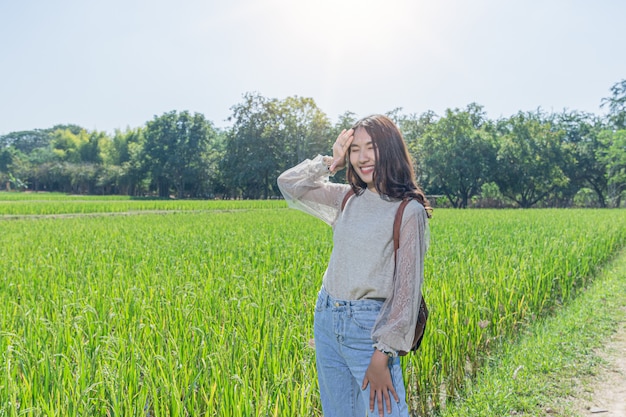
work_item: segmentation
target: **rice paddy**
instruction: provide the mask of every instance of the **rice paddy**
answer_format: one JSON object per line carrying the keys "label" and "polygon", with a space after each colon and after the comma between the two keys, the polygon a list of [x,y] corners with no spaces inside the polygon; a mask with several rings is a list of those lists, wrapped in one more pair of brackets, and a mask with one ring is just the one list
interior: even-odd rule
{"label": "rice paddy", "polygon": [[[106,415],[110,416],[321,416],[311,338],[314,302],[332,246],[331,229],[320,221],[289,208],[281,201],[177,201],[66,197],[40,195],[27,199],[0,192],[0,406],[0,416]],[[404,359],[410,404],[418,413],[436,412],[478,368],[490,350],[512,338],[531,319],[549,313],[570,299],[593,277],[593,273],[626,243],[626,212],[617,210],[439,210],[430,222],[431,244],[426,263],[425,297],[432,312],[421,351]]]}

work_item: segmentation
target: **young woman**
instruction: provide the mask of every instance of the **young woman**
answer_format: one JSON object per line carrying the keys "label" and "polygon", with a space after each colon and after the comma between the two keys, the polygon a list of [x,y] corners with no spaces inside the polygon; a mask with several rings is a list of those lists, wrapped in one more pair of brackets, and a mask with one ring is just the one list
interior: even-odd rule
{"label": "young woman", "polygon": [[[398,352],[411,350],[423,279],[423,261],[427,246],[427,201],[416,183],[410,157],[399,129],[388,117],[373,115],[360,120],[351,129],[342,131],[332,148],[333,156],[318,156],[312,160],[307,160],[279,175],[278,185],[290,206],[314,215],[333,227],[333,248],[315,308],[314,331],[317,370],[324,417],[366,416],[367,410],[390,416],[408,416],[404,385]],[[393,222],[400,201],[407,197],[412,199],[403,214],[395,280],[394,268]],[[329,183],[328,177],[346,166],[348,184]],[[354,192],[342,211],[342,204],[351,187]]]}

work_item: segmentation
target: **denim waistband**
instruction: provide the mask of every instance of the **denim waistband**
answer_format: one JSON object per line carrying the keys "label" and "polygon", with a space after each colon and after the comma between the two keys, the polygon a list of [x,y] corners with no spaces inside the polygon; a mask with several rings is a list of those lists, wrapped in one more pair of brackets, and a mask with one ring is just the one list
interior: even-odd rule
{"label": "denim waistband", "polygon": [[373,310],[380,309],[384,301],[385,300],[372,299],[350,300],[345,300],[334,298],[327,292],[323,286],[322,286],[319,292],[318,299],[318,306],[324,308],[324,307],[336,309],[345,308],[352,310]]}

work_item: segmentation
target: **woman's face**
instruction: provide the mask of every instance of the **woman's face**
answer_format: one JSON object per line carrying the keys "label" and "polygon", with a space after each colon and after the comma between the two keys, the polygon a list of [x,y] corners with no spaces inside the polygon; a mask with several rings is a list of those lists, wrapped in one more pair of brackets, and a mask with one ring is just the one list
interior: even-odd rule
{"label": "woman's face", "polygon": [[354,133],[354,138],[350,146],[350,162],[355,172],[366,185],[368,189],[374,192],[377,192],[373,180],[376,158],[376,150],[370,136],[364,128],[358,127]]}

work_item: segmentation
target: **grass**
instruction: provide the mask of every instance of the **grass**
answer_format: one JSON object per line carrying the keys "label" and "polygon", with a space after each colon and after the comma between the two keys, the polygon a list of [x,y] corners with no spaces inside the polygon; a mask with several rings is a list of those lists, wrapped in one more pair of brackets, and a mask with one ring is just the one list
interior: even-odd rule
{"label": "grass", "polygon": [[[29,214],[35,204],[47,213],[78,212],[80,203],[71,198],[57,201],[5,202],[20,218],[0,216],[0,364],[0,415],[95,415],[320,416],[313,350],[307,345],[312,332],[312,307],[332,246],[332,231],[322,222],[285,207],[283,202],[227,202],[229,209],[209,201],[185,202],[180,209],[130,216],[75,216],[52,218]],[[431,222],[431,244],[426,263],[427,276],[424,292],[432,314],[421,351],[403,359],[410,403],[421,415],[437,413],[465,387],[475,393],[476,387],[467,383],[529,324],[555,313],[588,286],[596,271],[626,244],[626,216],[619,210],[437,210]],[[92,213],[109,213],[132,201],[95,201],[99,206]]]}
{"label": "grass", "polygon": [[469,416],[486,417],[511,415],[526,416],[548,415],[569,417],[577,415],[572,403],[573,399],[596,371],[598,365],[601,360],[596,352],[616,329],[619,323],[626,321],[626,251],[622,251],[614,260],[603,269],[585,291],[556,314],[535,323],[513,343],[502,344],[500,354],[489,359],[489,364],[482,369],[475,381],[466,381],[466,387],[455,404],[451,404],[441,415],[445,417]]}
{"label": "grass", "polygon": [[[290,210],[177,213],[162,215],[15,220],[2,224],[0,270],[5,271],[0,279],[0,353],[4,364],[0,378],[0,415],[57,415],[202,415],[239,416],[262,415],[307,415],[314,409],[316,383],[313,374],[313,352],[307,344],[311,322],[310,304],[319,281],[307,278],[322,276],[319,267],[301,268],[310,253],[323,251],[329,230]],[[313,239],[309,242],[284,241],[280,226],[291,236],[302,230]]]}
{"label": "grass", "polygon": [[505,210],[447,211],[439,210],[431,222],[432,241],[427,260],[425,297],[432,309],[424,343],[419,352],[406,358],[406,381],[415,410],[422,416],[443,408],[448,400],[458,396],[457,390],[480,369],[498,347],[517,335],[527,324],[556,310],[571,298],[592,279],[595,269],[607,261],[624,243],[624,235],[617,225],[626,221],[624,211],[546,210]]}

